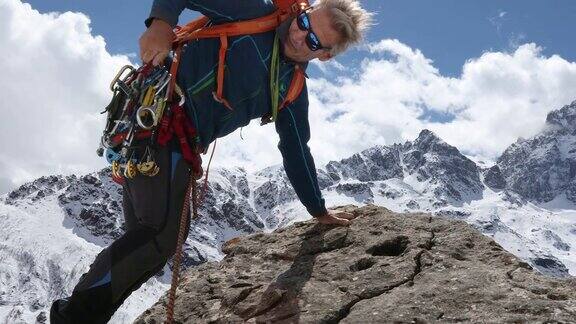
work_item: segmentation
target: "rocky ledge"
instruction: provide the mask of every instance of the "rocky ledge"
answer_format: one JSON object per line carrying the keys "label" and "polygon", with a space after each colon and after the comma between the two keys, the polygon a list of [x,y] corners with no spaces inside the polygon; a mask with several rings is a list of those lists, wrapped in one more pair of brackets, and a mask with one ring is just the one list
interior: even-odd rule
{"label": "rocky ledge", "polygon": [[[386,322],[422,323],[437,322],[571,322],[576,320],[576,278],[560,279],[545,277],[464,222],[435,217],[422,213],[398,214],[381,207],[371,206],[360,208],[348,206],[342,208],[353,212],[359,216],[349,228],[321,225],[311,221],[299,223],[270,234],[257,234],[231,240],[222,247],[227,256],[219,263],[205,263],[186,272],[177,291],[175,321],[181,323],[277,322],[292,323],[363,323]],[[162,323],[166,316],[167,294],[138,318],[135,323]]]}

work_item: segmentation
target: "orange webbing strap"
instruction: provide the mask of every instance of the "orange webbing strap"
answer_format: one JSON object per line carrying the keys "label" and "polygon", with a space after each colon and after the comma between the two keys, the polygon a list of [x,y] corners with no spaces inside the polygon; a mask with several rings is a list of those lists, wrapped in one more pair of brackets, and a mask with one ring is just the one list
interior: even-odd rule
{"label": "orange webbing strap", "polygon": [[205,16],[201,16],[201,17],[194,20],[193,20],[184,26],[177,28],[176,33],[177,38],[173,41],[176,43],[181,43],[186,40],[179,39],[179,35],[184,35],[188,34],[193,31],[197,30],[206,26],[210,20],[206,17]]}
{"label": "orange webbing strap", "polygon": [[215,95],[215,100],[225,105],[228,109],[232,110],[231,106],[226,99],[223,98],[223,88],[224,78],[225,64],[226,54],[228,47],[228,39],[226,34],[220,34],[220,41],[221,43],[219,51],[219,61],[217,75],[217,91]]}
{"label": "orange webbing strap", "polygon": [[171,102],[174,89],[175,89],[176,77],[180,60],[180,57],[182,49],[182,45],[178,44],[174,52],[172,63],[170,69],[170,81],[167,90],[167,96],[166,98],[168,102]]}
{"label": "orange webbing strap", "polygon": [[190,40],[206,38],[217,38],[224,34],[228,36],[235,36],[260,33],[271,31],[275,29],[279,24],[291,15],[277,11],[266,16],[249,20],[237,22],[232,22],[218,25],[208,26],[203,26],[199,23],[201,18],[195,20],[181,28],[176,33],[176,37],[175,42],[182,43]]}
{"label": "orange webbing strap", "polygon": [[178,39],[178,35],[184,28],[193,29],[199,29],[205,26],[210,20],[206,17],[202,16],[202,17],[192,21],[182,28],[178,27],[176,29],[176,37],[173,43],[174,55],[170,69],[171,79],[167,89],[167,100],[170,101],[175,87],[176,77],[178,70],[182,48],[183,42]]}
{"label": "orange webbing strap", "polygon": [[291,103],[295,101],[298,97],[303,89],[305,82],[305,76],[304,72],[300,66],[296,64],[294,74],[292,79],[288,90],[284,100],[280,105],[278,110],[280,110]]}
{"label": "orange webbing strap", "polygon": [[223,104],[229,109],[233,109],[229,102],[223,96],[226,53],[228,49],[228,37],[242,35],[267,32],[275,29],[284,19],[288,18],[288,14],[282,14],[279,10],[269,15],[247,21],[227,23],[221,25],[205,26],[208,21],[206,17],[200,18],[179,29],[176,33],[175,42],[179,48],[184,42],[195,39],[210,38],[220,38],[219,61],[217,75],[217,91],[213,94],[215,100]]}

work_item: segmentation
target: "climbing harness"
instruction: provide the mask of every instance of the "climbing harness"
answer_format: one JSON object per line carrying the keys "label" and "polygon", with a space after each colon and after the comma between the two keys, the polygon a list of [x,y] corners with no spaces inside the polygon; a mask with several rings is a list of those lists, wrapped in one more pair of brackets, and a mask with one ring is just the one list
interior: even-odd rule
{"label": "climbing harness", "polygon": [[[176,37],[174,43],[175,52],[179,53],[186,42],[206,38],[220,38],[219,60],[217,70],[217,82],[216,91],[212,93],[215,100],[221,103],[229,109],[233,110],[232,105],[223,97],[224,77],[224,73],[226,61],[226,54],[228,47],[228,37],[267,32],[274,30],[284,21],[290,17],[294,17],[304,10],[310,8],[308,0],[273,0],[278,10],[266,16],[249,20],[238,22],[225,23],[220,25],[209,25],[209,19],[203,16],[193,21],[182,27],[177,27],[176,32]],[[261,118],[261,126],[274,121],[278,111],[287,106],[298,98],[303,88],[305,81],[305,73],[300,65],[296,65],[293,77],[283,102],[266,115]],[[275,44],[273,49],[277,49],[277,54],[276,65],[271,73],[277,73],[279,66],[279,43],[275,39]],[[278,85],[278,76],[271,75],[271,79],[276,78],[276,85]],[[278,100],[278,95],[272,95],[272,100]],[[176,70],[179,62],[173,62],[176,66]]]}

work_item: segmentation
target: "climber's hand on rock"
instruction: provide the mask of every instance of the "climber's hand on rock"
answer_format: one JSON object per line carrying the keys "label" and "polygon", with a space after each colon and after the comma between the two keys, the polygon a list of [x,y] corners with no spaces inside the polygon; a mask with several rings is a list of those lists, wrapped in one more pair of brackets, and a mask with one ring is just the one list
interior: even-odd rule
{"label": "climber's hand on rock", "polygon": [[170,51],[172,47],[172,43],[175,37],[172,27],[167,22],[155,18],[150,26],[142,35],[139,40],[140,50],[140,56],[144,64],[151,62],[155,66],[162,64]]}
{"label": "climber's hand on rock", "polygon": [[356,217],[354,214],[347,212],[337,210],[327,209],[328,213],[322,216],[316,217],[317,221],[322,224],[333,224],[341,226],[350,226],[351,220]]}

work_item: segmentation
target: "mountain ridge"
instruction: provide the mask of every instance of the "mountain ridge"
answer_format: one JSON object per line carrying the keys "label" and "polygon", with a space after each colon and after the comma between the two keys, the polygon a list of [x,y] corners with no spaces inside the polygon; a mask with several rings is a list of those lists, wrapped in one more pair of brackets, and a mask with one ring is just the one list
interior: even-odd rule
{"label": "mountain ridge", "polygon": [[[551,112],[548,118],[553,125],[534,137],[513,143],[500,161],[489,168],[479,166],[429,130],[422,130],[415,140],[388,146],[376,145],[339,161],[332,161],[318,171],[318,179],[328,206],[355,204],[361,206],[369,204],[384,206],[395,212],[403,213],[424,212],[467,222],[542,273],[554,277],[565,277],[576,274],[576,257],[573,253],[576,243],[576,205],[573,200],[574,180],[570,173],[575,162],[576,136],[571,128],[576,114],[576,101],[557,112]],[[98,251],[109,244],[124,231],[121,210],[121,188],[109,180],[110,169],[106,168],[84,176],[46,176],[21,186],[0,198],[0,216],[3,226],[0,231],[4,244],[0,246],[0,258],[7,261],[0,268],[0,274],[8,278],[0,288],[0,317],[12,322],[16,321],[33,322],[45,315],[50,299],[69,293],[77,279],[86,269]],[[199,209],[200,217],[191,224],[191,231],[185,247],[185,266],[190,267],[224,258],[221,245],[233,238],[259,232],[269,232],[309,218],[290,185],[281,166],[276,165],[251,173],[241,168],[217,168],[212,171],[204,206]],[[132,319],[142,311],[142,307],[152,305],[168,286],[171,263],[120,309],[114,320],[120,323]],[[523,186],[523,179],[532,179],[531,186]],[[48,290],[49,294],[35,294],[40,290]],[[559,180],[551,186],[550,179]]]}

